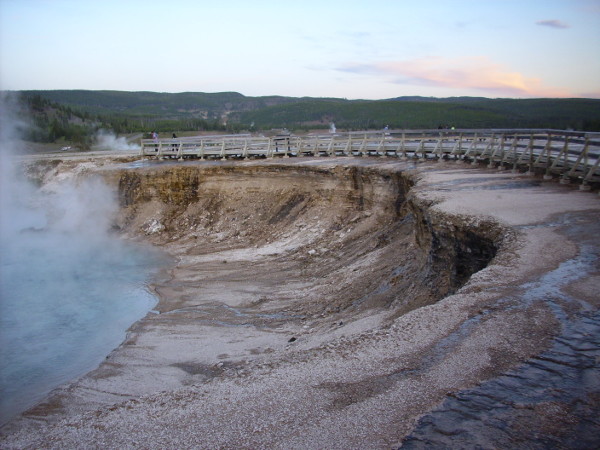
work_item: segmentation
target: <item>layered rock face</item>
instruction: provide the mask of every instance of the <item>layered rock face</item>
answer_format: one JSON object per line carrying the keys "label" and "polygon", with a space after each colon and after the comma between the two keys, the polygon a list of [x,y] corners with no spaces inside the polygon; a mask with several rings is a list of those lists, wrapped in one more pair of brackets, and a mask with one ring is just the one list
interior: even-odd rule
{"label": "layered rock face", "polygon": [[304,278],[312,281],[311,289],[319,288],[319,280],[336,279],[335,286],[314,306],[328,311],[367,306],[390,307],[400,313],[435,301],[460,287],[473,273],[486,266],[493,257],[502,238],[500,226],[487,223],[474,224],[430,213],[428,205],[410,198],[411,175],[398,172],[356,167],[313,168],[299,166],[208,167],[199,165],[166,165],[162,167],[122,171],[112,176],[117,178],[121,213],[117,223],[122,230],[133,235],[142,234],[157,245],[177,243],[180,253],[189,256],[224,250],[275,246],[273,254],[280,259],[284,256],[290,279]]}

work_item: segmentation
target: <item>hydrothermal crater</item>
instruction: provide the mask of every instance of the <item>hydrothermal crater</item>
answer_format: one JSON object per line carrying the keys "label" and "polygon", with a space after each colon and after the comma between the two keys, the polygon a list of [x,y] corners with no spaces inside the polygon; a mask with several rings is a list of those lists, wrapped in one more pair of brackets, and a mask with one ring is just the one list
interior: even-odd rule
{"label": "hydrothermal crater", "polygon": [[[548,350],[567,322],[585,314],[597,314],[598,263],[595,257],[584,259],[573,273],[555,272],[584,254],[597,255],[598,243],[592,240],[600,207],[597,196],[517,174],[469,168],[448,162],[418,164],[394,160],[336,158],[235,162],[158,162],[124,163],[98,158],[84,163],[75,159],[37,164],[38,178],[48,180],[66,171],[99,174],[117,191],[120,210],[113,231],[131,239],[142,239],[164,248],[176,261],[153,284],[160,301],[154,310],[130,329],[126,341],[97,369],[52,393],[46,401],[3,429],[2,446],[146,448],[386,448],[402,444],[448,445],[447,435],[460,435],[466,445],[513,445],[542,437],[551,443],[567,442],[582,422],[590,429],[589,414],[575,411],[573,400],[557,400],[548,395],[533,404],[499,397],[493,405],[507,415],[472,432],[460,426],[463,418],[486,413],[486,408],[441,418],[442,425],[426,430],[421,424],[447,399],[504,374]],[[595,383],[584,393],[591,411],[598,406]],[[597,381],[597,372],[587,374]]]}
{"label": "hydrothermal crater", "polygon": [[[174,165],[118,173],[119,199],[122,210],[117,226],[131,234],[145,234],[151,242],[175,248],[187,271],[199,272],[182,286],[196,291],[174,301],[170,292],[168,305],[161,312],[196,304],[206,279],[206,262],[219,253],[218,263],[231,265],[218,268],[220,280],[236,279],[242,283],[229,294],[240,307],[260,304],[260,310],[292,313],[296,320],[306,321],[327,314],[327,321],[337,320],[336,314],[343,314],[345,320],[356,320],[358,313],[374,308],[386,308],[397,315],[436,301],[460,287],[473,273],[485,267],[495,254],[503,235],[502,228],[491,222],[479,222],[475,225],[434,214],[423,204],[407,198],[412,181],[400,172],[345,166],[331,168],[287,165],[229,166],[183,166]],[[252,261],[251,266],[235,264],[248,259]]]}

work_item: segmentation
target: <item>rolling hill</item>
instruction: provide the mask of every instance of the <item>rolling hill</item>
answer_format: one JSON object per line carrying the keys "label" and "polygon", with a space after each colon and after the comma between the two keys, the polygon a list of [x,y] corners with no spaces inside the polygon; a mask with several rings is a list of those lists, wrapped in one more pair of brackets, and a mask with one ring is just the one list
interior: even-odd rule
{"label": "rolling hill", "polygon": [[334,122],[338,129],[378,129],[387,125],[392,128],[436,128],[440,126],[453,126],[460,128],[550,128],[600,131],[600,99],[493,99],[478,97],[435,98],[431,97],[400,97],[381,100],[350,100],[335,98],[288,97],[280,96],[248,97],[236,92],[209,93],[195,92],[172,93],[74,90],[53,90],[49,91],[20,91],[23,96],[29,98],[38,96],[51,102],[68,107],[76,114],[92,116],[117,131],[148,131],[152,128],[171,130],[188,130],[225,128],[229,130],[285,128],[291,129],[327,128]]}

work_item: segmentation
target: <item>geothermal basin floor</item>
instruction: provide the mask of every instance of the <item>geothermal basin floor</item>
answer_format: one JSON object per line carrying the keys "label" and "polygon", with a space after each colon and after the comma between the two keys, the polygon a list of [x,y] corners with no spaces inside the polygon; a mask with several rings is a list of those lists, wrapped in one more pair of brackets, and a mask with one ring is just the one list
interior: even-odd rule
{"label": "geothermal basin floor", "polygon": [[[98,368],[51,393],[46,400],[2,428],[0,448],[313,448],[558,447],[595,447],[599,446],[600,356],[598,348],[600,292],[600,199],[597,194],[534,177],[457,163],[401,161],[384,158],[315,158],[244,162],[160,161],[124,162],[113,156],[82,156],[65,158],[42,175],[45,183],[62,176],[100,174],[117,190],[123,209],[117,223],[125,238],[145,240],[163,248],[176,260],[153,284],[160,301],[154,311],[131,327],[125,340]],[[479,250],[486,241],[497,248],[484,268],[473,269],[469,260],[485,256]]]}

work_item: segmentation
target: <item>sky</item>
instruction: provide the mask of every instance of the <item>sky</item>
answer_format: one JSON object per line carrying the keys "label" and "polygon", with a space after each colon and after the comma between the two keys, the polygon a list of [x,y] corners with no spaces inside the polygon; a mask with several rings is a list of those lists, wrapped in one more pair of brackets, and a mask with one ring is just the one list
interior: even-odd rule
{"label": "sky", "polygon": [[472,96],[522,98],[550,97],[554,98],[573,97],[600,98],[600,0],[226,0],[0,0],[0,90],[77,89],[170,92],[238,92],[251,97],[268,95],[379,99],[418,95],[435,97]]}

